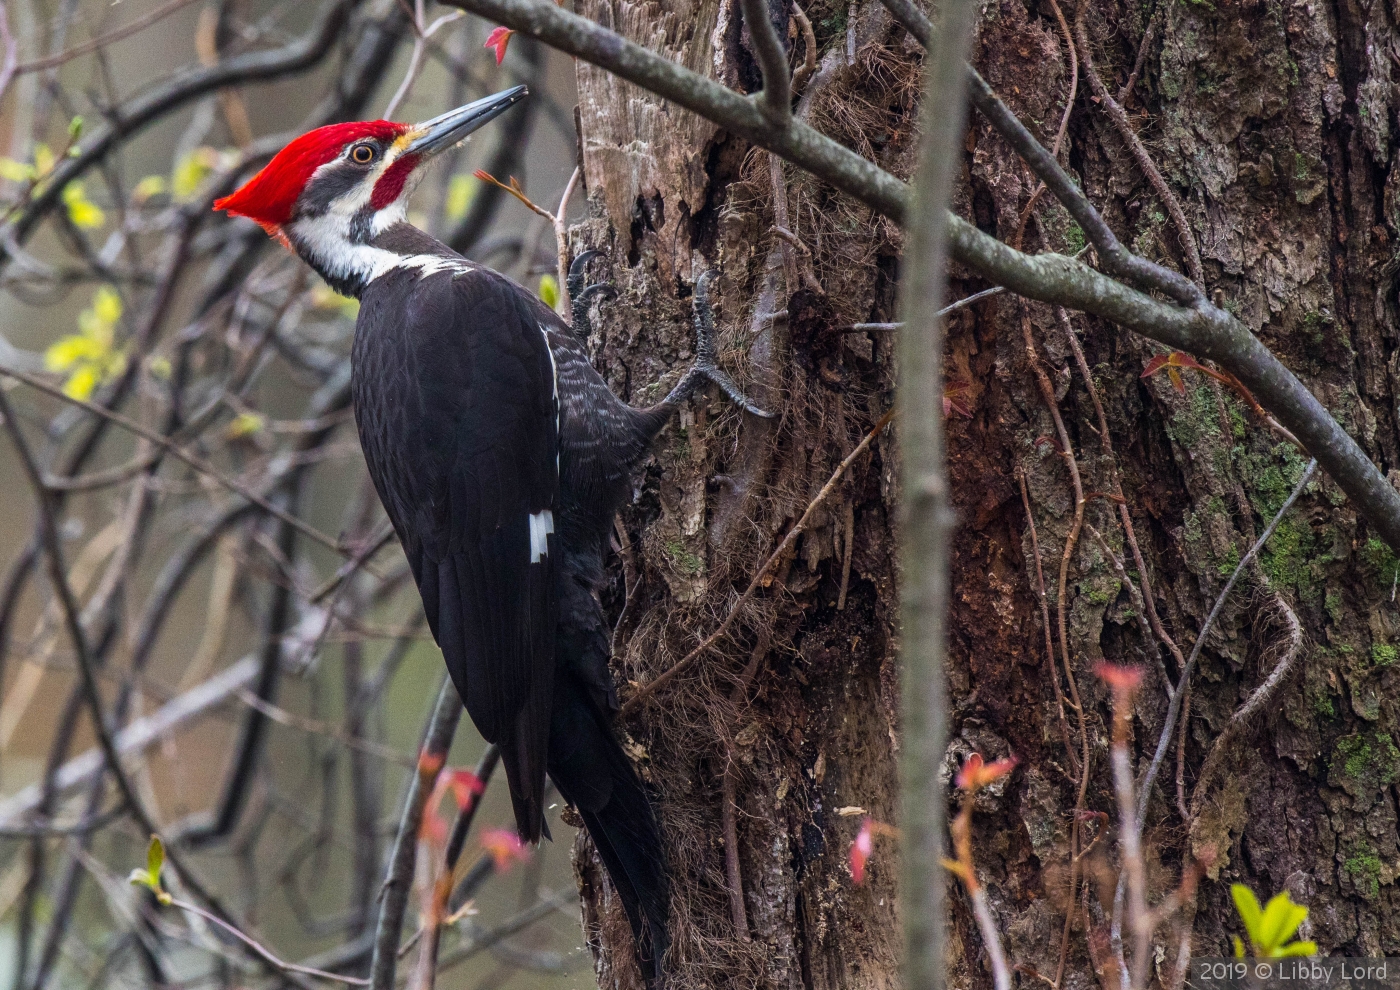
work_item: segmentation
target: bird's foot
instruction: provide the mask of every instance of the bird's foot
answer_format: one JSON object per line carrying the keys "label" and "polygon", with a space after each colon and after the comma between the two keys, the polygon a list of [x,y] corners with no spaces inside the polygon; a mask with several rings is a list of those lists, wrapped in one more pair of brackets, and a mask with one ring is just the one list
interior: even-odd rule
{"label": "bird's foot", "polygon": [[586,268],[589,261],[603,254],[599,250],[588,250],[578,255],[571,264],[567,275],[566,286],[569,293],[573,332],[578,339],[585,340],[591,335],[592,330],[589,310],[594,297],[604,294],[616,297],[617,293],[612,284],[603,282],[586,285]]}
{"label": "bird's foot", "polygon": [[709,284],[716,274],[715,270],[706,270],[696,281],[693,300],[693,314],[697,341],[695,362],[679,386],[673,391],[673,395],[685,389],[685,395],[678,396],[677,401],[689,394],[703,379],[714,383],[735,403],[750,413],[763,418],[773,418],[774,414],[760,408],[750,400],[728,374],[718,366],[718,341],[713,309],[709,299]]}

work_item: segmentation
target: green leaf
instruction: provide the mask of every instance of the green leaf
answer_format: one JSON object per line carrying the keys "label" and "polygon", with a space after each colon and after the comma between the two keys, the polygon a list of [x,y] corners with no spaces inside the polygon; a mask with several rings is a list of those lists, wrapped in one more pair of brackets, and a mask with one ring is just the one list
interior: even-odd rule
{"label": "green leaf", "polygon": [[84,118],[80,115],[76,115],[70,121],[68,127],[68,135],[70,139],[75,140],[81,135],[84,125]]}
{"label": "green leaf", "polygon": [[147,871],[154,882],[158,884],[160,874],[165,858],[165,853],[162,841],[157,835],[152,835],[147,849]]}
{"label": "green leaf", "polygon": [[101,380],[100,374],[96,367],[87,363],[75,369],[63,385],[63,392],[70,397],[85,402],[91,398]]}
{"label": "green leaf", "polygon": [[[1313,955],[1316,951],[1315,943],[1302,941],[1287,944],[1308,915],[1308,908],[1294,903],[1287,891],[1276,894],[1262,910],[1257,898],[1249,888],[1239,883],[1231,886],[1231,894],[1244,925],[1254,954],[1260,957],[1271,958]],[[1235,942],[1236,956],[1243,956],[1245,946],[1237,936]]]}
{"label": "green leaf", "polygon": [[226,432],[229,439],[240,439],[256,434],[265,428],[266,422],[265,417],[255,412],[243,412],[237,416],[230,422]]}
{"label": "green leaf", "polygon": [[35,148],[34,165],[37,176],[42,177],[48,175],[56,165],[57,159],[52,150],[45,143],[38,143]]}
{"label": "green leaf", "polygon": [[101,208],[87,199],[83,183],[75,180],[64,187],[61,194],[61,198],[65,205],[70,219],[79,229],[92,229],[101,227],[105,222],[105,213]]}
{"label": "green leaf", "polygon": [[25,182],[36,178],[36,171],[33,166],[16,161],[7,157],[0,157],[0,179],[15,182]]}
{"label": "green leaf", "polygon": [[546,274],[540,278],[538,293],[540,300],[552,309],[556,309],[560,296],[558,281],[554,276]]}
{"label": "green leaf", "polygon": [[97,320],[107,327],[114,327],[120,319],[123,311],[121,296],[109,286],[102,286],[96,292],[93,299],[92,310]]}
{"label": "green leaf", "polygon": [[201,146],[182,156],[176,165],[172,176],[171,187],[173,198],[180,202],[191,199],[198,190],[202,182],[219,163],[219,152],[211,147]]}
{"label": "green leaf", "polygon": [[1307,908],[1294,904],[1286,891],[1273,896],[1265,907],[1261,924],[1260,937],[1255,939],[1258,946],[1268,954],[1282,946],[1292,937],[1308,914]]}
{"label": "green leaf", "polygon": [[164,176],[154,175],[149,175],[142,178],[133,189],[133,200],[138,203],[144,203],[157,195],[164,193],[168,190],[168,184]]}
{"label": "green leaf", "polygon": [[1231,889],[1231,895],[1248,935],[1257,946],[1260,940],[1259,936],[1263,914],[1257,898],[1251,889],[1242,884],[1232,884]]}
{"label": "green leaf", "polygon": [[1234,936],[1233,939],[1235,953],[1235,957],[1240,958],[1244,958],[1246,954],[1244,945],[1239,936]]}

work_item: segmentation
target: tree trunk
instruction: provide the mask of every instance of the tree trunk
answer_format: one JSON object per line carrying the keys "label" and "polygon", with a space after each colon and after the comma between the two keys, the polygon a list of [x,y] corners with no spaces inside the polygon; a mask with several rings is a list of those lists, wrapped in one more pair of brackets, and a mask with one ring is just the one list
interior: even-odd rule
{"label": "tree trunk", "polygon": [[[656,401],[690,359],[692,285],[712,267],[725,365],[778,420],[741,415],[717,392],[692,403],[659,443],[627,511],[608,604],[619,621],[614,651],[625,700],[689,653],[737,607],[734,625],[623,723],[660,806],[674,880],[674,966],[681,986],[896,987],[895,840],[879,837],[862,886],[851,878],[847,850],[865,817],[894,822],[897,736],[893,437],[880,435],[817,509],[792,553],[746,601],[742,591],[840,463],[891,404],[891,334],[852,325],[893,320],[900,235],[888,222],[694,117],[595,69],[578,66],[589,219],[572,232],[574,250],[603,249],[618,299],[600,305],[590,346],[613,387],[635,404]],[[1307,461],[1272,435],[1241,396],[1198,372],[1140,378],[1154,347],[1112,325],[999,295],[958,312],[948,326],[949,460],[960,527],[953,543],[949,770],[972,752],[1021,759],[1016,773],[978,800],[974,851],[1011,958],[1055,979],[1064,951],[1064,986],[1116,985],[1106,953],[1117,849],[1111,829],[1073,869],[1072,842],[1088,847],[1099,824],[1079,815],[1082,751],[1089,751],[1082,808],[1118,820],[1107,762],[1108,693],[1092,673],[1100,660],[1145,667],[1132,740],[1139,775],[1157,746],[1178,661],[1150,630],[1135,589],[1148,589],[1164,630],[1187,654],[1231,572],[1286,499]],[[984,9],[974,47],[980,71],[1049,146],[1071,94],[1068,37],[1078,15],[1103,94],[1081,72],[1061,155],[1122,238],[1140,252],[1192,275],[1195,244],[1206,284],[1286,360],[1387,470],[1400,460],[1397,413],[1396,174],[1392,168],[1394,23],[1386,5],[1092,3],[1079,10],[1010,0]],[[1309,485],[1224,606],[1194,672],[1183,760],[1172,743],[1145,815],[1151,901],[1161,900],[1194,861],[1206,874],[1184,914],[1195,955],[1225,955],[1238,926],[1227,885],[1244,881],[1264,897],[1285,889],[1313,910],[1304,930],[1325,952],[1400,953],[1395,910],[1397,745],[1397,564],[1328,479]],[[818,67],[795,106],[807,120],[904,178],[912,172],[921,50],[877,3],[813,0]],[[758,73],[732,0],[585,0],[579,12],[744,92],[759,89]],[[1034,197],[1034,178],[982,119],[970,121],[957,211],[1027,250],[1080,251],[1084,236],[1049,196]],[[638,987],[625,920],[585,843],[577,858],[601,986]],[[951,897],[953,984],[992,985],[968,901]],[[1165,202],[1109,113],[1112,94],[1172,193]],[[1178,940],[1169,924],[1157,932],[1154,979],[1171,985]],[[1140,574],[1120,521],[1119,484],[1146,566]],[[1084,527],[1079,530],[1068,455],[1082,477]],[[957,269],[953,298],[988,287]],[[1261,710],[1214,746],[1251,697]],[[1080,371],[1068,333],[1082,343],[1094,393]],[[1120,94],[1141,48],[1146,59],[1130,94]],[[798,66],[806,49],[795,26],[785,36]],[[787,0],[769,0],[777,26],[789,25]],[[1065,450],[1046,393],[1064,421]],[[1281,663],[1280,683],[1258,693]]]}

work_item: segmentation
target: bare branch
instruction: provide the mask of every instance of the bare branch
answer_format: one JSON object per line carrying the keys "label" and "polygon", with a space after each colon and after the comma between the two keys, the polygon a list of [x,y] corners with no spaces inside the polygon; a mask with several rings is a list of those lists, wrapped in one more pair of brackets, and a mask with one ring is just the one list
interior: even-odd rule
{"label": "bare branch", "polygon": [[[111,774],[128,812],[144,833],[156,835],[159,831],[123,767],[107,721],[93,659],[82,624],[79,607],[68,582],[61,544],[42,477],[3,389],[0,389],[0,415],[36,497],[39,529],[51,583],[58,598],[69,638],[74,649],[83,692],[92,717],[93,729],[103,756],[106,772]],[[172,855],[169,861],[182,880],[201,899],[223,913],[217,901],[179,859]]]}
{"label": "bare branch", "polygon": [[[175,729],[224,702],[255,679],[258,669],[257,659],[249,656],[172,700],[153,713],[123,729],[114,739],[114,747],[119,756],[138,753],[170,735]],[[52,776],[54,793],[62,794],[89,781],[103,769],[104,753],[99,749],[91,749],[64,764]],[[0,804],[0,827],[20,828],[26,815],[38,808],[42,800],[43,786],[35,784],[21,790]]]}
{"label": "bare branch", "polygon": [[168,0],[168,2],[122,26],[96,38],[53,55],[20,64],[14,68],[13,73],[19,75],[58,67],[73,59],[95,51],[137,33],[177,11],[191,4],[196,0]]}
{"label": "bare branch", "polygon": [[763,89],[758,98],[759,107],[769,120],[780,125],[792,120],[790,71],[786,54],[771,21],[765,0],[740,0],[744,17],[762,74]]}
{"label": "bare branch", "polygon": [[[348,553],[338,540],[327,535],[275,505],[236,479],[228,477],[198,456],[189,453],[172,441],[121,414],[88,401],[72,397],[37,376],[0,366],[0,376],[11,377],[47,394],[80,407],[127,430],[160,447],[195,470],[209,477],[231,492],[240,496],[317,542],[341,554]],[[41,476],[40,483],[47,491],[49,487]]]}
{"label": "bare branch", "polygon": [[1085,21],[1087,7],[1081,3],[1074,28],[1078,44],[1078,54],[1093,91],[1135,160],[1171,216],[1193,281],[1204,286],[1204,273],[1196,240],[1178,198],[1169,186],[1129,122],[1126,113],[1108,90],[1100,76],[1093,61]]}
{"label": "bare branch", "polygon": [[389,866],[382,893],[371,967],[371,985],[374,990],[393,990],[398,953],[398,944],[413,882],[419,832],[427,802],[438,774],[445,762],[463,707],[452,681],[444,675],[420,753],[417,771],[413,775],[389,861]]}

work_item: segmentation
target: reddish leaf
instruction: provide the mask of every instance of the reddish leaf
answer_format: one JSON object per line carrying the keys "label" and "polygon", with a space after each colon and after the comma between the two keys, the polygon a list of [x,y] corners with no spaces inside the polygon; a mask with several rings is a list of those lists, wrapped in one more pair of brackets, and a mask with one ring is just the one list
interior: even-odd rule
{"label": "reddish leaf", "polygon": [[946,381],[944,388],[943,403],[943,410],[945,417],[955,412],[967,419],[971,419],[973,414],[970,405],[971,383],[955,379]]}
{"label": "reddish leaf", "polygon": [[505,56],[510,39],[515,31],[499,25],[490,32],[483,47],[495,50],[497,66],[500,66]]}
{"label": "reddish leaf", "polygon": [[850,853],[850,868],[854,882],[858,885],[863,883],[866,863],[873,851],[873,820],[869,817],[865,817],[861,828],[851,846]]}
{"label": "reddish leaf", "polygon": [[1185,395],[1185,385],[1179,371],[1176,367],[1167,367],[1167,373],[1171,384],[1180,397]]}
{"label": "reddish leaf", "polygon": [[962,790],[973,792],[992,783],[1012,770],[1018,762],[1014,756],[987,764],[979,753],[973,753],[967,760],[956,776],[955,783]]}
{"label": "reddish leaf", "polygon": [[483,793],[485,788],[483,783],[470,770],[458,769],[449,772],[448,785],[460,811],[464,811],[471,805],[475,798]]}
{"label": "reddish leaf", "polygon": [[1094,669],[1094,673],[1112,688],[1116,692],[1132,692],[1140,686],[1143,676],[1143,668],[1139,666],[1118,665],[1106,662],[1099,662]]}
{"label": "reddish leaf", "polygon": [[481,838],[481,847],[492,856],[496,870],[504,873],[514,862],[527,860],[530,856],[529,849],[513,830],[497,828],[485,829]]}

